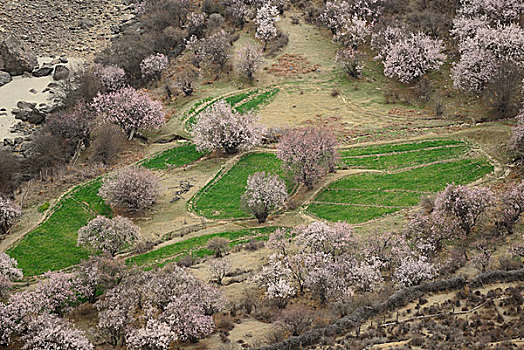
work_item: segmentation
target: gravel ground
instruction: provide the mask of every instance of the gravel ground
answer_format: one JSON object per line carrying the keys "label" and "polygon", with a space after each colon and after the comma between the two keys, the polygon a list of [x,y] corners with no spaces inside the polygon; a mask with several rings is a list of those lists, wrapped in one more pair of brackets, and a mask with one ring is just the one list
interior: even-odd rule
{"label": "gravel ground", "polygon": [[133,17],[133,11],[134,7],[129,0],[1,0],[0,5],[0,39],[10,33],[15,34],[32,48],[37,56],[41,57],[65,54],[69,56],[82,57],[90,56],[96,51],[103,49],[108,43],[110,38],[117,32],[121,24]]}

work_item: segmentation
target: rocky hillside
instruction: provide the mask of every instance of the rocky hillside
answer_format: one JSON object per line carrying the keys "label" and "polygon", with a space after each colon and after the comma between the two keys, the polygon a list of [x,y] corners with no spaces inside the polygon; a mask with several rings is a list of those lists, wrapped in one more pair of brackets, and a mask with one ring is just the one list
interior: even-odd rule
{"label": "rocky hillside", "polygon": [[38,56],[46,56],[60,54],[66,54],[74,56],[87,56],[104,47],[112,36],[118,33],[120,26],[133,16],[133,6],[129,0],[5,0],[0,2],[0,40],[11,34],[15,34],[29,45]]}

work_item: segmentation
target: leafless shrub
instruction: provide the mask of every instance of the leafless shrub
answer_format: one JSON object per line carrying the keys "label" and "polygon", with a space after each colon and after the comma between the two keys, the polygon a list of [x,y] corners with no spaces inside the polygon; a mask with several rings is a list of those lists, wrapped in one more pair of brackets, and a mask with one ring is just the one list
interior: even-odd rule
{"label": "leafless shrub", "polygon": [[208,241],[207,245],[207,249],[214,251],[215,257],[222,257],[226,252],[228,248],[229,242],[227,239],[220,237],[215,237]]}
{"label": "leafless shrub", "polygon": [[103,127],[99,128],[92,143],[90,161],[95,162],[102,163],[106,165],[112,164],[118,154],[121,150],[123,145],[126,141],[124,136],[118,127],[114,125],[104,125]]}

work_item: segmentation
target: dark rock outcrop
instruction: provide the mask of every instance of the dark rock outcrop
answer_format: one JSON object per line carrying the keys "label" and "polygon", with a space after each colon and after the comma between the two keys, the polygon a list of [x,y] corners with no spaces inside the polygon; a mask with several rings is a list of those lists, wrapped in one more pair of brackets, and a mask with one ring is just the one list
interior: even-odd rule
{"label": "dark rock outcrop", "polygon": [[43,66],[36,68],[32,73],[34,77],[42,77],[50,75],[53,71],[53,67],[49,65],[43,65]]}
{"label": "dark rock outcrop", "polygon": [[70,73],[70,71],[66,66],[62,65],[57,65],[56,67],[55,65],[55,70],[53,75],[53,79],[56,80],[64,80],[68,78]]}
{"label": "dark rock outcrop", "polygon": [[3,69],[12,75],[20,75],[26,72],[32,72],[35,67],[38,66],[37,58],[28,45],[14,36],[15,35],[10,35],[0,43],[0,56],[2,57],[3,65]]}
{"label": "dark rock outcrop", "polygon": [[0,86],[2,86],[12,81],[12,78],[10,74],[4,71],[0,71]]}

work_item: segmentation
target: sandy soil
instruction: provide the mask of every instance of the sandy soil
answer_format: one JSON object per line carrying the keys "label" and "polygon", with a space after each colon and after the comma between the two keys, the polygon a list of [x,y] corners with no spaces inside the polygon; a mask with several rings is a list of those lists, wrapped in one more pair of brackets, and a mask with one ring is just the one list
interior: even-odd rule
{"label": "sandy soil", "polygon": [[[49,83],[54,82],[52,74],[46,77],[18,76],[14,77],[10,83],[0,87],[0,109],[5,108],[6,110],[7,116],[0,116],[0,143],[5,138],[13,138],[20,135],[14,133],[10,133],[9,130],[12,126],[18,122],[11,113],[12,109],[17,108],[17,102],[22,101],[37,103],[49,103],[49,100],[53,97],[51,93],[43,91]],[[51,60],[50,58],[39,58],[38,60],[40,65]],[[72,59],[68,65],[70,67],[80,61]],[[34,88],[37,92],[36,94],[29,91]]]}

